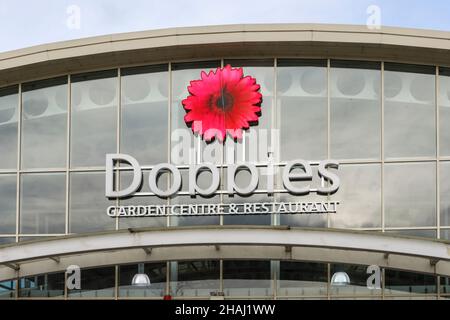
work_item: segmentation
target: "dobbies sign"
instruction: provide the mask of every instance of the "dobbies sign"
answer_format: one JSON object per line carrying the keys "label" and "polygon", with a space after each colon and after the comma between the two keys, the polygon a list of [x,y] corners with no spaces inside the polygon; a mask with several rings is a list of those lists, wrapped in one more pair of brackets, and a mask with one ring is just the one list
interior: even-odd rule
{"label": "dobbies sign", "polygon": [[[136,196],[157,196],[161,198],[170,198],[177,195],[187,195],[191,197],[211,197],[216,194],[249,196],[262,190],[257,190],[260,181],[261,163],[265,163],[262,169],[266,172],[266,193],[270,195],[281,192],[303,196],[313,192],[326,196],[336,193],[339,188],[340,181],[336,171],[339,167],[338,162],[331,160],[314,163],[318,168],[317,173],[321,179],[321,186],[297,185],[298,181],[313,181],[312,163],[304,160],[292,161],[283,166],[282,177],[283,190],[274,190],[275,170],[272,158],[248,162],[226,161],[226,186],[220,191],[222,169],[212,164],[222,161],[188,161],[189,172],[188,181],[183,181],[178,167],[168,163],[159,164],[152,167],[147,181],[150,193],[138,192],[143,183],[142,169],[136,159],[127,154],[107,154],[106,159],[106,197],[118,199]],[[181,102],[187,114],[183,117],[187,128],[190,128],[193,134],[211,146],[218,145],[211,143],[215,141],[229,146],[226,140],[231,138],[231,144],[241,142],[245,136],[243,132],[252,126],[256,126],[264,110],[262,103],[263,98],[255,78],[244,75],[242,68],[233,68],[229,64],[223,68],[201,73],[201,79],[191,81],[188,87],[189,96]],[[240,203],[156,205],[152,204],[135,206],[110,206],[106,213],[112,217],[166,216],[171,215],[190,216],[194,215],[257,214],[281,213],[290,214],[310,214],[335,213],[339,202],[294,202]],[[121,190],[115,188],[115,170],[132,170],[132,182]],[[236,184],[236,178],[240,171],[246,171],[251,175],[248,184],[244,186]],[[162,190],[158,185],[159,178],[166,173],[171,174],[171,184]],[[198,178],[203,171],[209,171],[210,180],[207,187],[199,187]],[[251,146],[262,146],[268,147],[268,143],[250,141],[254,135],[249,134],[247,144]],[[116,167],[117,163],[128,163],[128,168]],[[180,192],[183,183],[187,183],[188,191]],[[257,152],[250,152],[249,157],[254,159]],[[177,153],[177,145],[172,150],[172,156]],[[182,149],[190,151],[190,143],[188,147],[183,145]],[[179,137],[187,136],[180,133]]]}
{"label": "dobbies sign", "polygon": [[[261,203],[251,203],[164,205],[110,206],[107,211],[109,216],[114,217],[165,216],[169,215],[188,216],[194,215],[255,214],[267,214],[271,213],[290,214],[307,214],[336,213],[339,202],[299,202],[279,203],[275,202]],[[181,172],[176,166],[166,163],[156,165],[151,170],[147,181],[151,194],[137,192],[143,183],[142,169],[136,159],[129,155],[121,154],[107,154],[106,159],[106,198],[127,198],[135,196],[146,196],[153,195],[163,198],[168,198],[178,195],[183,184]],[[334,171],[339,168],[339,163],[333,160],[321,161],[318,165],[318,174],[322,181],[326,182],[314,188],[310,185],[299,187],[293,182],[298,181],[313,181],[313,171],[310,163],[303,160],[296,160],[286,164],[282,171],[282,182],[285,189],[275,192],[287,192],[293,195],[307,195],[313,192],[326,196],[336,193],[340,185],[340,179]],[[226,189],[220,192],[232,196],[250,196],[258,187],[260,180],[259,171],[255,164],[249,163],[227,165]],[[218,193],[221,179],[219,167],[209,163],[189,165],[188,194],[194,198],[198,196],[208,197]],[[133,177],[129,186],[120,190],[115,189],[114,178],[115,164],[123,162],[128,163]],[[247,186],[238,186],[236,178],[240,171],[246,171],[251,175]],[[158,180],[165,173],[169,173],[173,179],[167,189],[161,189],[158,185]],[[199,187],[198,178],[202,171],[208,171],[210,178],[208,187]],[[266,176],[267,194],[274,194],[274,176],[269,174]],[[274,172],[271,164],[266,164],[267,172]]]}

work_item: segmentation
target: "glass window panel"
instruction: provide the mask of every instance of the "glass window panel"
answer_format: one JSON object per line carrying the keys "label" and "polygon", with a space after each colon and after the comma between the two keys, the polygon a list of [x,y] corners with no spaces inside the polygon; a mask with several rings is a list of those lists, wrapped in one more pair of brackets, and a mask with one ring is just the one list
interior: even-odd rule
{"label": "glass window panel", "polygon": [[450,293],[450,277],[440,277],[440,293],[442,294],[449,295]]}
{"label": "glass window panel", "polygon": [[20,213],[20,230],[22,234],[58,234],[65,233],[65,205],[66,175],[59,173],[53,173],[51,174],[25,174],[21,176]]}
{"label": "glass window panel", "polygon": [[[327,226],[327,214],[280,214],[279,217],[280,225],[284,225],[298,227],[312,227],[319,228]],[[297,196],[299,195],[293,195],[289,193],[284,193],[277,195],[277,202],[321,202],[328,201],[328,197],[320,195],[316,193],[311,193],[307,195]],[[308,185],[312,188],[316,188],[322,185],[322,181],[318,174],[318,166],[312,166],[313,176],[312,181],[296,181],[292,182],[295,187],[302,188]],[[281,176],[281,171],[279,171],[279,185],[282,185]],[[283,170],[284,168],[279,169]]]}
{"label": "glass window panel", "polygon": [[439,173],[440,177],[440,226],[450,226],[450,182],[449,184],[450,178],[450,162],[440,162],[440,168]]}
{"label": "glass window panel", "polygon": [[133,276],[142,271],[139,270],[140,266],[137,264],[119,266],[119,297],[129,298],[140,297],[163,297],[166,287],[166,283],[167,263],[142,263],[140,267],[143,267],[143,272],[149,277],[151,285],[149,286],[140,286],[132,285]]}
{"label": "glass window panel", "polygon": [[271,268],[270,261],[237,261],[232,260],[228,261],[223,261],[223,272],[224,292],[225,296],[254,297],[264,297],[272,295],[272,291]]}
{"label": "glass window panel", "polygon": [[48,274],[33,276],[26,277],[19,279],[20,288],[19,291],[19,297],[26,298],[46,298],[55,297],[64,298],[64,291],[65,277],[64,273],[51,273],[53,274]]}
{"label": "glass window panel", "polygon": [[146,67],[122,69],[121,72],[122,106],[121,113],[121,142],[120,147],[122,153],[129,154],[136,158],[141,165],[152,165],[160,163],[167,162],[168,134],[168,65],[161,66],[150,66]]}
{"label": "glass window panel", "polygon": [[[172,65],[172,99],[171,122],[171,141],[172,145],[171,154],[171,162],[177,164],[189,164],[191,159],[198,157],[198,153],[205,149],[207,145],[199,136],[194,136],[191,129],[185,124],[184,117],[186,112],[182,104],[182,100],[188,97],[189,93],[187,88],[191,81],[201,79],[201,71],[208,72],[215,69],[220,66],[220,61],[208,61],[204,62],[181,63]],[[178,148],[178,146],[189,146],[193,151],[187,150]],[[221,162],[215,159],[214,163]]]}
{"label": "glass window panel", "polygon": [[72,298],[113,298],[115,295],[115,267],[103,267],[105,268],[83,269],[81,271],[81,288],[79,291],[78,289],[68,290],[68,296]]}
{"label": "glass window panel", "polygon": [[322,296],[327,295],[328,280],[327,271],[327,264],[304,262],[294,262],[280,261],[280,276],[278,292],[278,296]]}
{"label": "glass window panel", "polygon": [[[223,61],[225,66],[229,64],[234,68],[242,67],[244,75],[253,77],[260,86],[260,91],[262,95],[261,113],[257,125],[253,126],[246,130],[244,135],[244,139],[233,144],[227,145],[233,148],[237,155],[240,149],[245,148],[245,161],[260,162],[268,162],[269,153],[275,153],[275,144],[273,140],[277,138],[271,134],[272,124],[272,117],[274,84],[275,75],[274,66],[274,60],[268,60],[264,59],[258,60],[242,60],[235,59]],[[228,162],[229,157],[228,153],[230,150],[226,149],[226,158]],[[275,154],[276,158],[279,155]]]}
{"label": "glass window panel", "polygon": [[56,236],[27,236],[25,237],[19,237],[19,242],[39,241],[44,240],[48,240],[53,238]]}
{"label": "glass window panel", "polygon": [[76,233],[91,232],[103,230],[111,230],[115,229],[115,219],[108,216],[106,211],[108,206],[115,205],[115,201],[105,197],[105,172],[100,173],[72,173],[70,176],[70,205],[69,209],[70,233]]}
{"label": "glass window panel", "polygon": [[18,86],[11,86],[13,87],[1,88],[0,91],[0,155],[1,153],[0,169],[17,169],[17,155],[18,133]]}
{"label": "glass window panel", "polygon": [[16,239],[13,237],[1,237],[0,240],[0,246],[3,245],[14,243],[16,242]]}
{"label": "glass window panel", "polygon": [[116,153],[117,150],[116,141],[118,90],[117,70],[112,70],[100,72],[71,76],[72,85],[71,106],[71,167],[100,166],[105,166],[105,154],[110,153]]}
{"label": "glass window panel", "polygon": [[435,96],[435,71],[434,67],[419,67],[386,63],[385,70],[385,154],[386,158],[417,157],[431,157],[436,155]]}
{"label": "glass window panel", "polygon": [[450,229],[444,229],[446,230],[441,230],[441,239],[448,240],[450,240]]}
{"label": "glass window panel", "polygon": [[[220,216],[216,215],[207,215],[201,216],[200,215],[191,217],[187,216],[170,216],[170,226],[205,225],[218,225],[220,222]],[[201,204],[216,204],[220,203],[220,196],[216,194],[211,197],[205,197],[198,195],[194,197],[188,196],[174,196],[170,201],[170,205],[178,205]],[[199,175],[197,181],[198,185],[202,188],[208,188],[211,180],[211,174],[204,172]],[[181,191],[188,192],[189,175],[187,170],[181,170],[182,180],[183,181]]]}
{"label": "glass window panel", "polygon": [[14,278],[13,280],[1,281],[0,284],[0,300],[7,299],[11,299],[15,298],[16,281]]}
{"label": "glass window panel", "polygon": [[[220,216],[216,215],[206,215],[202,216],[198,215],[199,216],[170,216],[170,226],[182,226],[205,225],[216,225],[220,224]],[[216,204],[220,203],[220,196],[216,196],[209,198],[198,196],[196,198],[192,198],[189,196],[177,196],[170,200],[170,205],[178,205],[201,204]]]}
{"label": "glass window panel", "polygon": [[330,133],[331,143],[331,155],[333,159],[379,159],[381,148],[381,93],[379,89],[381,81],[381,66],[379,63],[346,61],[332,61],[331,66],[331,81],[330,85],[331,95]]}
{"label": "glass window panel", "polygon": [[440,148],[439,151],[441,156],[450,156],[450,69],[444,68],[440,68],[439,73],[439,94],[438,98],[439,110],[439,126],[440,130],[439,137]]}
{"label": "glass window panel", "polygon": [[382,299],[387,300],[400,300],[404,301],[409,300],[435,300],[438,298],[434,295],[423,296],[412,296],[414,295],[406,296],[405,295],[397,297],[393,296],[386,296]]}
{"label": "glass window panel", "polygon": [[436,284],[436,277],[429,275],[414,273],[385,269],[385,294],[390,295],[403,295],[426,294],[437,293]]}
{"label": "glass window panel", "polygon": [[0,234],[14,234],[16,231],[16,192],[17,180],[16,175],[0,175]]}
{"label": "glass window panel", "polygon": [[375,228],[381,226],[381,166],[377,164],[373,165],[341,165],[339,169],[339,177],[341,181],[340,187],[336,194],[332,195],[331,200],[340,202],[337,213],[331,215],[331,227],[338,228]]}
{"label": "glass window panel", "polygon": [[[119,229],[135,228],[146,227],[167,227],[167,217],[165,216],[163,217],[119,217]],[[120,200],[120,206],[136,206],[159,205],[167,205],[167,200],[154,196],[149,197],[135,197],[128,199]]]}
{"label": "glass window panel", "polygon": [[[370,274],[367,273],[367,266],[358,265],[336,264],[330,264],[330,288],[332,296],[346,295],[353,296],[359,296],[363,295],[368,296],[376,296],[381,295],[382,291],[381,289],[369,289],[367,286],[367,279],[369,278]],[[340,284],[336,284],[331,282],[334,274],[338,272],[345,272],[349,277],[350,283],[346,285]],[[380,275],[381,277],[381,270]]]}
{"label": "glass window panel", "polygon": [[207,297],[219,291],[220,285],[220,261],[215,261],[206,260],[202,261],[193,261],[179,262],[172,264],[171,293],[174,296],[199,297]]}
{"label": "glass window panel", "polygon": [[[167,217],[137,217],[133,218],[123,217],[124,218],[119,217],[119,229],[127,228],[148,227],[165,227],[167,224]],[[163,199],[156,196],[136,196],[132,197],[126,198],[119,200],[119,204],[124,206],[131,205],[167,205],[167,199]],[[131,171],[120,171],[120,183],[123,189],[130,185],[132,177]],[[143,182],[141,186],[136,192],[151,192],[148,185],[148,181],[149,171],[143,171]],[[158,186],[165,191],[167,187],[167,180],[164,175],[158,182]]]}
{"label": "glass window panel", "polygon": [[429,238],[436,238],[436,230],[393,230],[391,231],[386,231],[386,233],[396,234],[406,236],[416,237]]}
{"label": "glass window panel", "polygon": [[59,78],[24,84],[22,87],[22,152],[21,164],[23,169],[36,168],[59,168],[66,167],[67,116],[67,107],[68,103],[67,98],[68,91],[67,84],[67,77],[61,77]]}
{"label": "glass window panel", "polygon": [[[271,225],[271,215],[270,213],[267,214],[259,214],[253,215],[249,214],[237,215],[224,215],[223,222],[226,225]],[[274,196],[266,193],[261,193],[259,194],[255,193],[248,196],[243,196],[236,194],[230,196],[228,193],[223,195],[223,204],[241,204],[258,202],[259,203],[269,203],[274,202]],[[235,182],[239,187],[245,187],[249,184],[251,176],[249,172],[242,170],[236,175]],[[257,190],[267,190],[267,175],[264,175],[265,172],[260,167],[259,172],[259,182]],[[227,169],[224,169],[224,185],[226,190],[227,182]]]}
{"label": "glass window panel", "polygon": [[411,227],[436,226],[436,167],[434,163],[412,163],[410,164],[387,164],[385,167],[384,189],[385,205],[385,219],[386,227]]}
{"label": "glass window panel", "polygon": [[277,97],[279,106],[280,150],[280,156],[283,161],[300,159],[317,160],[326,158],[327,152],[327,123],[328,119],[327,96],[327,74],[326,61],[308,60],[278,60],[277,77]]}

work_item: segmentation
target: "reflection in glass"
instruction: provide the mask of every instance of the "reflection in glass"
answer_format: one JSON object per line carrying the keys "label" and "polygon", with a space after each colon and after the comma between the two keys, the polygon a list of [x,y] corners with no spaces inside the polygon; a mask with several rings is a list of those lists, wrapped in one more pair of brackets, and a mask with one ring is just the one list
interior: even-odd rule
{"label": "reflection in glass", "polygon": [[[167,223],[167,217],[166,216],[162,217],[122,217],[124,218],[119,217],[119,229],[135,228],[144,227],[166,227]],[[134,206],[161,205],[167,205],[167,200],[154,196],[149,197],[136,197],[119,201],[121,206],[126,206],[130,205]]]}
{"label": "reflection in glass", "polygon": [[11,243],[15,243],[16,241],[17,240],[13,237],[0,237],[0,246],[3,245],[9,244]]}
{"label": "reflection in glass", "polygon": [[11,86],[13,87],[1,88],[0,91],[0,155],[1,153],[0,169],[17,169],[17,157],[18,123],[18,86]]}
{"label": "reflection in glass", "polygon": [[450,178],[450,162],[440,162],[440,167],[439,171],[440,179],[440,226],[450,226],[450,182],[449,184]]}
{"label": "reflection in glass", "polygon": [[[299,227],[310,227],[319,228],[327,226],[327,214],[280,214],[279,217],[280,225]],[[289,193],[283,193],[278,195],[277,202],[324,202],[328,201],[328,197],[315,193],[311,193],[307,195],[293,195]],[[295,187],[300,188],[305,188],[308,184],[312,188],[316,188],[323,185],[321,179],[318,174],[318,166],[312,166],[313,173],[313,177],[312,181],[296,181],[292,182]],[[279,184],[282,185],[281,177],[281,171],[279,171]]]}
{"label": "reflection in glass", "polygon": [[54,173],[48,174],[22,174],[21,179],[20,208],[20,231],[24,234],[58,234],[65,233],[65,196],[66,178],[65,174]]}
{"label": "reflection in glass", "polygon": [[28,298],[42,298],[55,297],[64,298],[64,291],[65,277],[64,273],[54,273],[52,274],[48,274],[33,276],[26,277],[19,279],[20,288],[19,289],[19,297]]}
{"label": "reflection in glass", "polygon": [[[220,222],[220,217],[217,215],[206,215],[202,216],[191,216],[193,217],[185,216],[170,216],[170,226],[181,226],[204,225],[218,225]],[[211,198],[207,198],[197,195],[194,199],[189,196],[177,196],[170,200],[170,205],[178,205],[201,204],[216,204],[220,203],[220,196],[215,196]]]}
{"label": "reflection in glass", "polygon": [[380,63],[371,62],[337,61],[331,61],[331,106],[330,123],[331,153],[332,159],[379,159],[381,147],[381,93],[375,90],[376,86],[381,82],[381,67]]}
{"label": "reflection in glass", "polygon": [[446,68],[440,68],[439,73],[440,74],[439,81],[439,93],[438,97],[439,111],[439,120],[440,118],[439,127],[440,130],[439,135],[439,139],[440,147],[439,151],[441,156],[450,156],[450,69]]}
{"label": "reflection in glass", "polygon": [[[150,227],[165,227],[167,224],[167,217],[119,217],[119,229],[129,228]],[[134,196],[129,198],[119,199],[119,205],[123,206],[132,205],[167,205],[167,199],[163,199],[156,196]],[[132,175],[131,171],[120,171],[120,181],[121,189],[127,188],[131,183]],[[149,171],[143,171],[143,182],[141,186],[136,192],[151,192],[148,185]],[[158,182],[158,187],[163,190],[167,190],[167,179],[161,177]]]}
{"label": "reflection in glass", "polygon": [[71,108],[71,167],[96,166],[104,166],[105,162],[105,154],[110,153],[116,153],[117,149],[116,145],[117,105],[117,70],[98,72],[71,76],[72,87]]}
{"label": "reflection in glass", "polygon": [[132,279],[138,272],[140,266],[136,264],[130,265],[125,265],[119,266],[119,297],[129,298],[138,297],[161,297],[164,295],[166,284],[166,277],[167,263],[144,263],[143,266],[143,272],[150,278],[151,285],[142,287],[132,285]]}
{"label": "reflection in glass", "polygon": [[59,78],[24,84],[22,87],[22,109],[22,168],[61,168],[66,166],[67,117],[67,77],[61,77]]}
{"label": "reflection in glass", "polygon": [[415,163],[411,164],[385,164],[384,190],[385,204],[385,221],[386,227],[413,227],[432,226],[436,225],[436,167],[435,163]]}
{"label": "reflection in glass", "polygon": [[279,126],[280,130],[280,150],[281,160],[294,160],[298,159],[317,160],[326,158],[327,151],[327,76],[326,61],[318,60],[278,60],[277,65],[277,89],[278,93],[277,97],[279,106],[280,120]]}
{"label": "reflection in glass", "polygon": [[172,263],[171,274],[171,282],[170,286],[172,295],[175,296],[198,297],[205,296],[209,297],[213,293],[219,291],[220,281],[220,261],[215,261],[204,260],[202,261],[189,261]]}
{"label": "reflection in glass", "polygon": [[[173,226],[204,225],[218,225],[220,222],[220,217],[217,215],[205,215],[203,216],[195,216],[191,217],[187,216],[174,216],[170,217],[170,225]],[[216,204],[220,203],[220,195],[215,195],[211,197],[205,197],[198,195],[194,197],[188,196],[174,196],[170,201],[170,205],[191,204]],[[198,175],[197,179],[197,183],[199,187],[205,189],[209,187],[211,182],[211,174],[208,172],[203,172]],[[189,175],[187,170],[182,170],[181,173],[183,183],[180,191],[187,192],[189,188]]]}
{"label": "reflection in glass", "polygon": [[0,175],[0,234],[14,234],[16,231],[16,190],[17,180],[16,175]]}
{"label": "reflection in glass", "polygon": [[[343,295],[351,295],[349,296],[364,295],[368,296],[377,295],[381,295],[381,289],[369,289],[367,286],[367,280],[370,274],[367,273],[367,266],[356,265],[338,264],[330,264],[330,276],[331,276],[338,272],[345,272],[349,276],[350,280],[350,284],[346,285],[335,285],[331,284],[330,288],[332,296]],[[380,284],[381,286],[381,279]],[[381,271],[380,274],[381,277]]]}
{"label": "reflection in glass", "polygon": [[450,229],[444,229],[446,230],[441,230],[441,234],[440,238],[445,240],[449,240],[450,242]]}
{"label": "reflection in glass", "polygon": [[159,85],[164,84],[168,87],[168,78],[167,65],[155,66],[122,69],[121,72],[122,103],[121,108],[121,140],[120,147],[122,153],[129,154],[136,158],[141,165],[154,165],[160,163],[167,162],[167,155],[168,141],[167,137],[168,115],[168,102],[167,95],[164,96],[164,92],[160,92]]}
{"label": "reflection in glass", "polygon": [[25,242],[37,241],[44,240],[52,239],[55,236],[51,236],[51,235],[49,236],[31,236],[19,237],[19,241],[20,243]]}
{"label": "reflection in glass", "polygon": [[[272,216],[270,212],[266,214],[261,213],[254,215],[249,214],[237,215],[224,215],[223,222],[226,225],[270,225],[272,220]],[[270,203],[274,202],[274,196],[266,193],[260,193],[262,194],[255,193],[248,196],[242,196],[237,194],[229,195],[228,193],[223,195],[223,204],[230,204],[261,203]],[[244,188],[250,184],[251,175],[248,171],[240,170],[235,177],[235,182],[238,187]],[[257,190],[267,190],[267,176],[262,169],[259,169],[259,182]],[[224,186],[227,186],[227,169],[224,169]]]}
{"label": "reflection in glass", "polygon": [[271,268],[270,261],[237,261],[231,260],[229,261],[223,261],[223,274],[224,290],[225,296],[254,297],[264,297],[272,295]]}
{"label": "reflection in glass", "polygon": [[[171,125],[171,137],[172,145],[170,162],[177,164],[189,164],[191,159],[197,159],[199,153],[206,148],[209,144],[205,143],[198,135],[193,136],[191,128],[185,124],[184,117],[186,113],[181,101],[189,95],[187,88],[192,80],[200,80],[202,71],[208,72],[215,69],[220,66],[220,61],[208,61],[206,62],[197,62],[172,64],[172,96]],[[174,146],[180,146],[183,142],[192,148],[193,152],[175,147]],[[221,153],[219,153],[211,163],[221,163]],[[211,144],[216,144],[220,151],[222,147],[217,140]]]}
{"label": "reflection in glass", "polygon": [[450,277],[440,277],[440,293],[445,295],[449,295],[450,293]]}
{"label": "reflection in glass", "polygon": [[338,213],[331,215],[331,227],[338,228],[373,228],[381,226],[381,165],[341,165],[339,169],[339,177],[341,180],[339,191],[330,198],[334,201],[339,201]]}
{"label": "reflection in glass", "polygon": [[70,184],[69,227],[70,233],[76,233],[91,232],[103,230],[111,230],[115,229],[115,219],[107,216],[107,207],[115,204],[114,200],[108,200],[105,196],[105,173],[72,173],[70,176]]}
{"label": "reflection in glass", "polygon": [[387,233],[413,237],[430,238],[436,238],[436,230],[426,230],[420,229],[418,230],[398,230],[384,231]]}
{"label": "reflection in glass", "polygon": [[0,284],[0,300],[7,299],[11,299],[15,298],[16,282],[15,278],[14,280],[1,281]]}
{"label": "reflection in glass", "polygon": [[78,289],[68,290],[68,296],[72,298],[113,298],[115,295],[115,267],[103,267],[105,268],[82,269],[81,272],[81,288],[79,291]]}
{"label": "reflection in glass", "polygon": [[391,81],[392,76],[401,78],[402,89],[395,95],[390,96],[386,93],[385,104],[385,152],[386,158],[414,157],[431,157],[436,155],[435,96],[435,67],[428,67],[414,66],[386,63],[385,66],[385,91],[389,91],[387,86]]}
{"label": "reflection in glass", "polygon": [[280,276],[278,292],[278,296],[323,296],[327,294],[327,265],[325,264],[308,262],[296,262],[280,261]]}
{"label": "reflection in glass", "polygon": [[[224,65],[230,65],[234,68],[243,67],[244,76],[250,76],[256,79],[256,82],[261,86],[260,91],[263,96],[261,106],[261,115],[256,126],[252,126],[244,132],[244,136],[243,140],[229,146],[233,148],[235,154],[239,154],[240,150],[245,149],[244,161],[259,162],[268,162],[270,153],[277,157],[275,146],[275,141],[276,137],[271,134],[272,124],[272,116],[275,72],[274,69],[274,61],[271,59],[252,60],[238,59],[224,60]],[[225,154],[225,158],[230,164],[231,153],[227,147]],[[242,162],[242,158],[237,160]]]}
{"label": "reflection in glass", "polygon": [[402,295],[425,294],[437,293],[436,284],[436,277],[429,275],[392,270],[385,269],[385,294],[392,295]]}

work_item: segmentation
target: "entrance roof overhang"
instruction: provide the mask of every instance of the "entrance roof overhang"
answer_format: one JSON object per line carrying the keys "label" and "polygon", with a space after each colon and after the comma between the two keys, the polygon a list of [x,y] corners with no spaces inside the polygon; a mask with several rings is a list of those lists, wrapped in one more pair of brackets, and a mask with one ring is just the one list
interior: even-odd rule
{"label": "entrance roof overhang", "polygon": [[296,261],[313,261],[373,265],[408,271],[450,276],[450,242],[422,239],[356,231],[348,231],[328,229],[309,229],[282,227],[216,226],[203,226],[201,227],[176,227],[160,229],[150,228],[124,230],[50,238],[46,240],[34,241],[9,245],[0,247],[0,281],[17,277],[64,270],[70,265],[77,265],[82,268],[98,266],[149,261],[222,259],[266,259]]}

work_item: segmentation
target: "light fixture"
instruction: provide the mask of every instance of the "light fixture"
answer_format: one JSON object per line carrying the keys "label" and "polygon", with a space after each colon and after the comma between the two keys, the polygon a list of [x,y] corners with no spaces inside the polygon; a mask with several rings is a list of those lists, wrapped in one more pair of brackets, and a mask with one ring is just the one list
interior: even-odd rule
{"label": "light fixture", "polygon": [[331,285],[334,286],[345,286],[350,284],[350,278],[346,272],[337,272],[335,273],[334,273],[331,279]]}
{"label": "light fixture", "polygon": [[144,265],[145,264],[142,263],[138,264],[138,273],[133,276],[131,285],[134,286],[143,287],[147,287],[151,285],[150,279],[147,274],[144,273]]}

